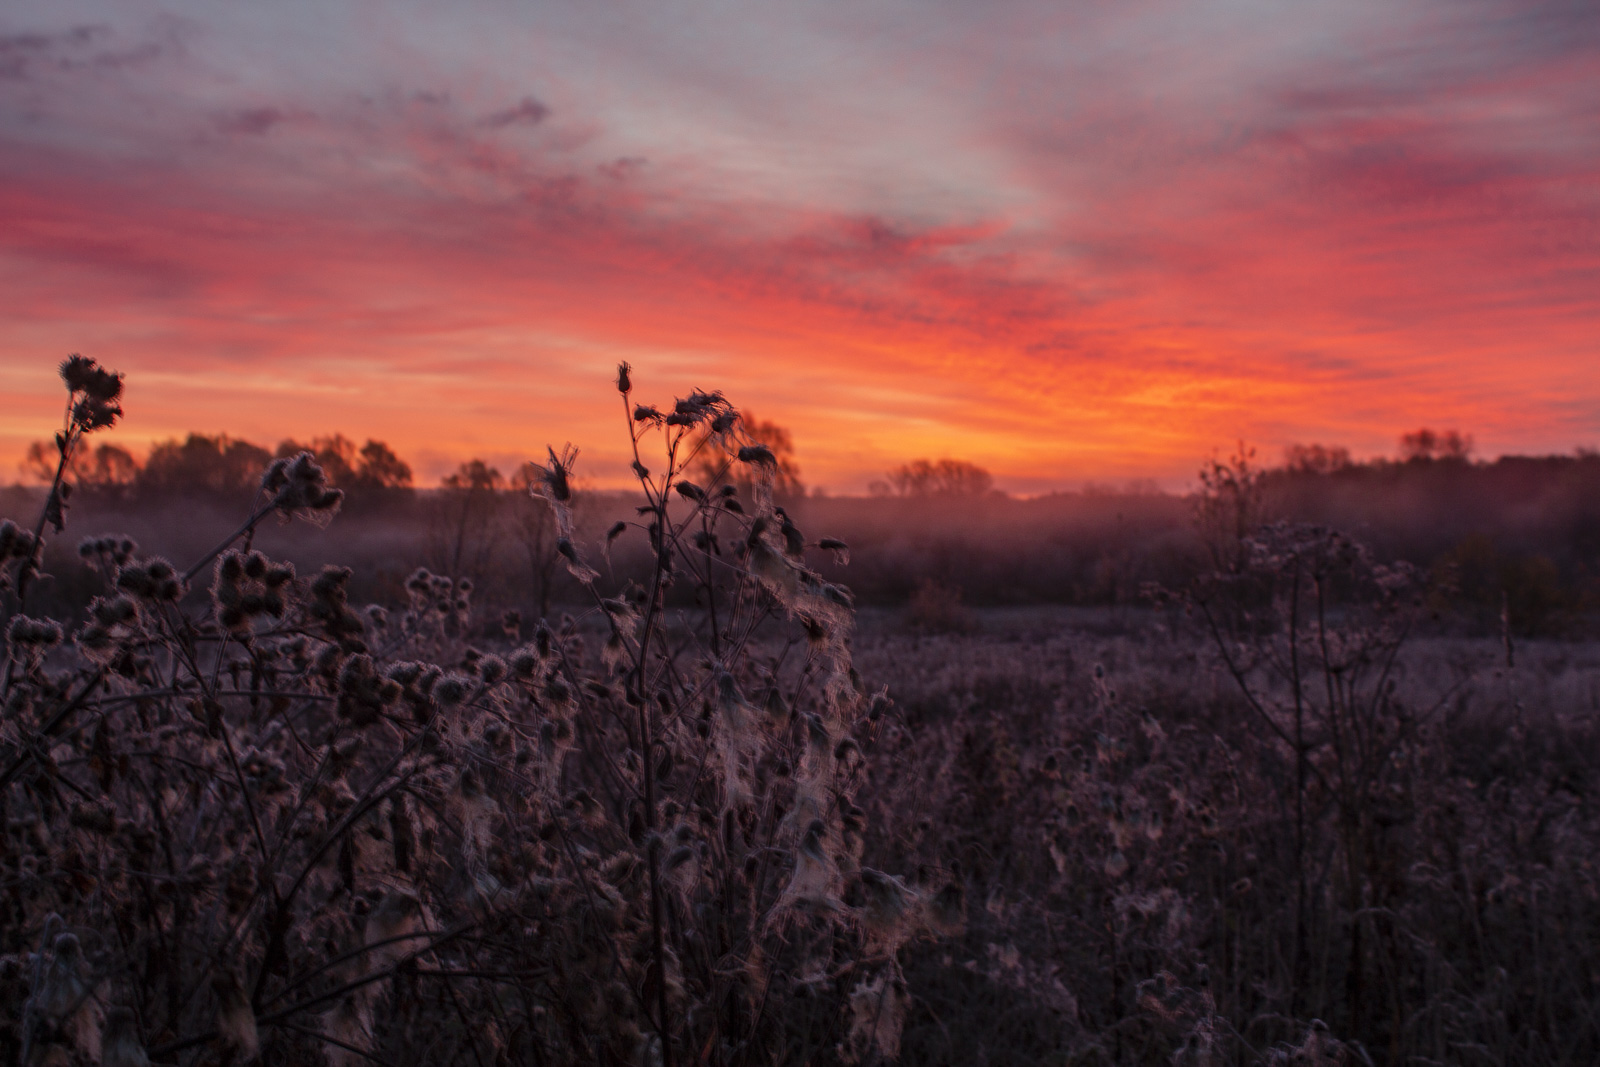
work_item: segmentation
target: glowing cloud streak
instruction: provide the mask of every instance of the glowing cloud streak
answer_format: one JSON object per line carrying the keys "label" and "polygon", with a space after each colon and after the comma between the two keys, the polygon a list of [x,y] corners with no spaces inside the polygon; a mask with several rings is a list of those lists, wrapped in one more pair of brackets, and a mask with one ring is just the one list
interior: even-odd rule
{"label": "glowing cloud streak", "polygon": [[901,5],[596,9],[558,4],[516,15],[486,4],[451,9],[294,6],[224,11],[204,5],[21,5],[0,16],[0,391],[6,399],[0,454],[16,456],[58,417],[49,363],[76,349],[129,372],[128,442],[218,429],[263,442],[333,430],[385,439],[434,477],[471,453],[506,465],[571,438],[601,478],[620,472],[605,383],[617,358],[632,360],[642,387],[665,395],[706,384],[793,428],[807,479],[848,491],[911,456],[955,455],[988,465],[1006,487],[1032,491],[1091,477],[1185,478],[1198,457],[1241,436],[1267,447],[1314,439],[1388,452],[1397,433],[1423,423],[1460,425],[1487,451],[1564,449],[1600,437],[1600,128],[1600,34],[1578,10],[1553,4],[1345,5],[1290,16],[1247,4],[1060,7],[1025,2],[933,12]]}

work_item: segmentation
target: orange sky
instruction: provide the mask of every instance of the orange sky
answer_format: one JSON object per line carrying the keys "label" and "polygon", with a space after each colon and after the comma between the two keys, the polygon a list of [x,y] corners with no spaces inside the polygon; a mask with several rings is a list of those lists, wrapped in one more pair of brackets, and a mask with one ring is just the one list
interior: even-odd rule
{"label": "orange sky", "polygon": [[9,4],[0,17],[0,454],[17,457],[60,419],[55,362],[76,350],[128,373],[127,418],[111,438],[134,448],[193,429],[270,442],[334,431],[386,440],[430,482],[470,454],[510,467],[569,439],[583,449],[582,472],[609,482],[625,467],[612,367],[627,358],[644,400],[709,387],[792,430],[806,481],[847,493],[910,458],[956,456],[988,466],[1002,486],[1023,493],[1133,477],[1185,485],[1202,457],[1243,437],[1270,458],[1289,442],[1344,443],[1359,456],[1392,452],[1398,433],[1422,425],[1460,427],[1487,453],[1565,451],[1600,437],[1600,28],[1576,6],[1484,0],[1408,5],[1349,2],[1296,13],[1254,3],[1105,5],[949,4],[606,6],[272,4],[249,10],[134,2]]}

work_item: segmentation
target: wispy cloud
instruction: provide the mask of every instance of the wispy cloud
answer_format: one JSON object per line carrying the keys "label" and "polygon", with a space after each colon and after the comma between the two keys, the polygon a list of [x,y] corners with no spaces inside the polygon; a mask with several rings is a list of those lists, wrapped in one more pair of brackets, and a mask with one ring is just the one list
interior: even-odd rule
{"label": "wispy cloud", "polygon": [[[761,13],[702,8],[669,25],[653,7],[604,14],[575,4],[512,16],[492,8],[246,12],[95,5],[7,13],[0,21],[0,269],[12,306],[0,331],[9,363],[48,366],[77,347],[131,371],[129,434],[151,437],[201,427],[263,438],[333,429],[381,437],[417,455],[518,454],[553,440],[584,440],[601,470],[624,460],[607,452],[606,366],[628,357],[663,391],[710,384],[793,427],[810,475],[845,489],[914,454],[962,454],[1030,488],[1089,476],[1181,478],[1213,446],[1244,436],[1271,447],[1299,437],[1385,450],[1413,422],[1456,422],[1489,450],[1559,448],[1600,436],[1592,338],[1600,334],[1600,134],[1586,118],[1600,101],[1600,39],[1576,10],[1554,4],[1350,5],[1264,21],[1254,5],[1143,4],[1065,12],[1020,1],[976,19],[957,6],[941,16],[890,4]],[[46,420],[46,382],[24,399]],[[18,451],[33,422],[0,443]]]}
{"label": "wispy cloud", "polygon": [[515,105],[492,113],[483,120],[483,125],[491,129],[500,129],[513,126],[535,126],[547,119],[550,113],[549,108],[539,101],[530,96],[524,98]]}

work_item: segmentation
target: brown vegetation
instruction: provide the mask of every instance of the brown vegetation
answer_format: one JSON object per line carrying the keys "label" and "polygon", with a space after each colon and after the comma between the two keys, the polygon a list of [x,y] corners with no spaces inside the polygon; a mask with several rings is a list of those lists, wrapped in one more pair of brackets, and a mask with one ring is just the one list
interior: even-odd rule
{"label": "brown vegetation", "polygon": [[[591,600],[582,618],[532,624],[509,612],[489,641],[474,621],[473,581],[415,571],[399,611],[350,603],[350,569],[327,566],[310,578],[250,547],[257,526],[273,514],[325,524],[344,501],[309,450],[270,463],[247,521],[184,571],[117,536],[85,539],[78,554],[104,587],[70,628],[27,613],[43,535],[3,525],[7,647],[0,777],[6,826],[0,869],[5,915],[0,982],[16,1012],[0,1024],[0,1048],[11,1062],[375,1062],[750,1063],[826,1056],[851,1062],[896,1056],[907,999],[899,952],[910,939],[961,925],[961,885],[931,866],[903,879],[862,863],[864,761],[886,704],[850,667],[851,596],[806,566],[807,541],[771,500],[776,461],[718,394],[692,393],[665,416],[646,408],[629,420],[643,502],[618,535],[643,538],[651,557],[647,578],[603,596],[574,522],[573,448],[552,451],[531,486],[553,518],[556,552]],[[683,474],[709,451],[751,469],[754,499],[746,510],[719,480],[697,485]],[[63,431],[53,507],[78,439],[104,424],[94,393]],[[666,592],[692,588],[706,611],[691,620],[669,613]],[[494,491],[489,471],[472,468],[453,492]],[[652,477],[641,460],[653,443],[663,464]]]}
{"label": "brown vegetation", "polygon": [[[62,368],[71,399],[36,522],[0,522],[0,582],[6,637],[0,751],[0,1056],[10,1063],[541,1063],[1586,1064],[1600,1059],[1599,656],[1584,642],[1593,457],[1473,464],[1458,455],[1356,465],[1324,448],[1263,472],[1246,449],[1207,465],[1198,497],[1085,494],[953,509],[949,492],[902,492],[881,500],[778,499],[782,441],[746,427],[721,394],[697,392],[664,409],[635,403],[627,366],[618,379],[640,486],[633,499],[575,492],[571,445],[505,477],[473,461],[437,492],[342,492],[328,474],[395,465],[336,436],[268,457],[221,437],[173,446],[163,464],[204,468],[214,503],[185,511],[185,533],[213,521],[220,543],[186,542],[183,570],[121,535],[88,536],[71,556],[54,548],[68,518],[108,514],[157,483],[95,482],[80,472],[117,468],[85,439],[117,420],[121,379],[81,359]],[[1384,520],[1360,540],[1313,522],[1320,510]],[[262,465],[223,515],[224,472],[251,454]],[[862,611],[837,578],[848,562],[853,586],[896,610]],[[1465,499],[1491,532],[1450,524]],[[1056,599],[1113,610],[1012,608]],[[349,545],[357,570],[319,560]],[[821,521],[852,542],[803,533]]]}

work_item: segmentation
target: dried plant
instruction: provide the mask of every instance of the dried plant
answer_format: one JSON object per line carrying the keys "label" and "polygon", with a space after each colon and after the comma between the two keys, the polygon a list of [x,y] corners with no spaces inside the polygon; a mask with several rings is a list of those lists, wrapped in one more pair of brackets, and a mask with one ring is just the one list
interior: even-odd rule
{"label": "dried plant", "polygon": [[[1207,577],[1096,630],[955,625],[859,625],[850,591],[826,578],[850,551],[774,501],[779,459],[721,394],[700,390],[665,406],[637,402],[626,365],[617,380],[640,497],[637,511],[596,540],[585,530],[578,449],[556,448],[522,469],[535,563],[561,567],[584,599],[568,616],[499,614],[474,576],[418,569],[396,583],[401,604],[361,605],[352,569],[295,567],[255,542],[267,517],[326,523],[343,499],[309,452],[273,462],[238,528],[185,568],[114,534],[85,539],[65,558],[99,593],[78,618],[47,618],[25,599],[68,498],[59,474],[37,527],[0,523],[6,661],[0,686],[0,1059],[30,1064],[800,1063],[1373,1064],[1484,1062],[1583,1065],[1600,1058],[1600,870],[1600,747],[1593,657],[1580,647],[1443,639],[1429,632],[1423,578],[1327,528],[1256,524],[1259,484],[1244,456],[1218,474],[1202,516],[1217,551]],[[61,470],[83,437],[107,423],[120,377],[71,361]],[[628,551],[630,581],[612,582],[611,548]],[[937,622],[960,606],[950,595],[924,608]]]}
{"label": "dried plant", "polygon": [[[643,503],[619,535],[644,538],[653,562],[648,582],[604,591],[572,517],[577,449],[551,450],[531,489],[552,511],[560,557],[591,598],[586,612],[524,628],[508,618],[497,649],[473,626],[471,581],[419,571],[406,582],[407,604],[392,610],[349,603],[350,569],[329,567],[308,576],[250,546],[252,531],[268,514],[326,523],[342,500],[310,452],[272,462],[243,525],[185,572],[116,535],[84,541],[79,554],[104,587],[74,632],[19,611],[43,538],[6,526],[0,534],[19,609],[9,613],[0,772],[5,821],[0,876],[5,912],[0,979],[22,1009],[0,1027],[7,1062],[773,1063],[894,1058],[907,996],[900,949],[940,925],[929,906],[940,888],[862,867],[864,759],[884,707],[851,666],[852,596],[806,564],[811,545],[772,500],[770,452],[743,435],[736,410],[718,393],[694,392],[666,412],[633,404],[627,366],[618,377]],[[121,378],[72,361],[62,466],[81,435],[105,424]],[[724,476],[737,468],[752,481],[754,504],[740,507]],[[670,588],[692,589],[701,611],[669,609]],[[698,462],[716,474],[697,485],[684,476]]]}
{"label": "dried plant", "polygon": [[1599,841],[1592,649],[1543,647],[1541,669],[1506,670],[1499,645],[1430,634],[1418,574],[1378,563],[1364,547],[1327,529],[1277,525],[1250,531],[1231,565],[1118,632],[1035,629],[964,636],[884,635],[857,643],[861,667],[889,684],[900,708],[870,755],[868,862],[958,870],[974,901],[966,933],[905,955],[910,996],[901,1041],[907,1062],[1262,1064],[1503,1062],[1584,1065],[1600,1053],[1594,968],[1600,881],[1589,858]]}

